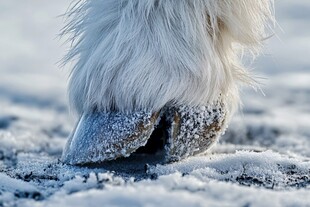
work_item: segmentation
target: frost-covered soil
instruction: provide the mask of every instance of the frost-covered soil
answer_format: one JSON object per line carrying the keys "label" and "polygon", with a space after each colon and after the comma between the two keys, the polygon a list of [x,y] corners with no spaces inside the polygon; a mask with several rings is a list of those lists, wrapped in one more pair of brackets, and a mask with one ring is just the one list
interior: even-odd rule
{"label": "frost-covered soil", "polygon": [[193,157],[177,163],[164,165],[156,165],[156,156],[148,156],[136,155],[129,158],[94,166],[82,167],[74,167],[62,164],[59,160],[68,135],[73,126],[73,122],[67,110],[65,93],[67,70],[58,70],[55,64],[63,55],[65,48],[61,47],[55,36],[61,26],[61,18],[54,18],[59,14],[64,13],[69,1],[59,0],[49,1],[45,0],[35,1],[1,0],[0,5],[0,81],[0,206],[310,206],[310,74],[309,69],[310,33],[306,23],[310,20],[309,12],[310,4],[308,0],[283,0],[277,4],[279,22],[285,32],[279,34],[281,41],[273,37],[268,53],[273,54],[261,58],[256,65],[268,79],[264,81],[263,89],[265,96],[252,90],[243,91],[242,97],[244,105],[242,111],[235,116],[226,134],[210,153]]}

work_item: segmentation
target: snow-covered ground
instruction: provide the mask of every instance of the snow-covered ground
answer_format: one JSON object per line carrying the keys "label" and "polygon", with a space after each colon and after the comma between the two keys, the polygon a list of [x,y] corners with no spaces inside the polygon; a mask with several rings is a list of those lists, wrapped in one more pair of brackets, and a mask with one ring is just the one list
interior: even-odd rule
{"label": "snow-covered ground", "polygon": [[310,0],[285,0],[277,1],[277,17],[282,30],[277,30],[277,36],[271,39],[265,55],[254,64],[255,71],[262,78],[264,95],[247,88],[242,92],[243,108],[234,118],[225,135],[211,153],[190,158],[181,162],[165,165],[156,165],[153,157],[142,157],[137,155],[130,158],[95,166],[77,167],[63,165],[59,160],[64,144],[73,124],[66,105],[66,84],[69,68],[59,69],[57,64],[67,49],[58,39],[57,35],[63,23],[62,18],[57,16],[64,13],[70,0],[0,0],[0,206],[161,206],[310,206],[310,25]]}

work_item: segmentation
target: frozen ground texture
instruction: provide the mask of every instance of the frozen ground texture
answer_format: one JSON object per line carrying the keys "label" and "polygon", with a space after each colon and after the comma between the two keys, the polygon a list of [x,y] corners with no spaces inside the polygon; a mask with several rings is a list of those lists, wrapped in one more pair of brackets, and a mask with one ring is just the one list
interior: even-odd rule
{"label": "frozen ground texture", "polygon": [[1,0],[0,5],[0,181],[0,206],[181,206],[310,206],[310,58],[310,30],[308,24],[310,20],[310,2],[306,0],[285,0],[277,1],[277,16],[284,32],[278,32],[280,39],[272,38],[267,54],[256,62],[255,69],[265,77],[263,88],[265,96],[247,89],[242,95],[244,106],[241,113],[234,118],[227,132],[211,153],[190,158],[181,162],[167,165],[155,165],[154,157],[135,156],[128,159],[89,167],[73,167],[61,164],[58,160],[73,124],[66,107],[65,94],[67,70],[59,70],[55,64],[64,53],[65,48],[61,46],[56,37],[63,20],[55,16],[64,12],[69,2],[62,0],[49,1],[45,0]]}

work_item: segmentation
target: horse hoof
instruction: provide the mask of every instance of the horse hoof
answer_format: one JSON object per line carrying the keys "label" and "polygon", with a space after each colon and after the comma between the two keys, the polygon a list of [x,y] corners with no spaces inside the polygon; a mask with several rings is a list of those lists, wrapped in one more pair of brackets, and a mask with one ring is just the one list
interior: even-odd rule
{"label": "horse hoof", "polygon": [[169,108],[167,112],[167,122],[171,124],[168,133],[167,142],[165,146],[166,162],[178,161],[187,157],[201,153],[206,151],[212,147],[214,143],[216,143],[221,134],[223,133],[226,127],[225,121],[226,113],[224,104],[218,102],[218,103],[211,105],[207,107],[187,107],[189,106],[173,107]]}
{"label": "horse hoof", "polygon": [[121,157],[127,157],[132,153],[142,146],[146,144],[158,121],[159,117],[159,112],[155,113],[145,112],[142,111],[128,114],[117,112],[95,112],[82,115],[74,131],[70,136],[63,153],[62,160],[65,163],[73,165],[78,165],[92,163],[96,163],[115,159]]}

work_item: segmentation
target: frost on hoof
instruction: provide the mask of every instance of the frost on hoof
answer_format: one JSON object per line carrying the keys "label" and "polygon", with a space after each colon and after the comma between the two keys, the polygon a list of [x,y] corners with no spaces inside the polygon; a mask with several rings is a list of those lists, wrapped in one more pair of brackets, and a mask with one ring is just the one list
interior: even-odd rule
{"label": "frost on hoof", "polygon": [[168,162],[177,161],[184,158],[203,152],[210,148],[217,140],[219,136],[223,133],[226,127],[225,124],[225,120],[226,112],[224,104],[218,102],[214,104],[207,107],[190,107],[186,106],[176,107],[169,108],[167,114],[167,118],[171,125],[168,131],[168,136],[167,143],[165,147],[166,155],[166,161]]}
{"label": "frost on hoof", "polygon": [[118,112],[110,112],[106,113],[100,112],[96,112],[88,114],[84,114],[81,118],[74,131],[70,136],[63,153],[62,158],[63,162],[74,165],[79,164],[83,164],[101,162],[115,159],[119,157],[128,157],[132,152],[136,151],[139,147],[144,146],[152,133],[159,117],[159,113],[141,112],[126,114]]}

